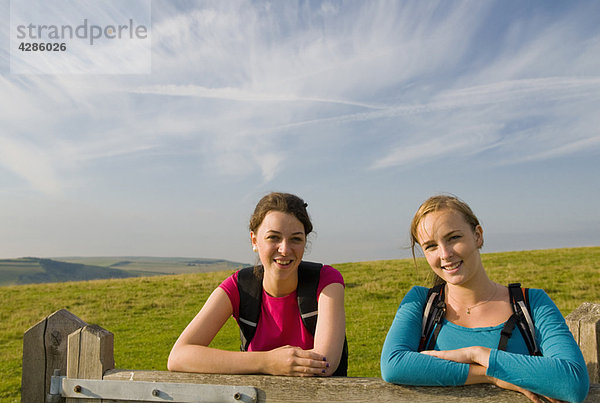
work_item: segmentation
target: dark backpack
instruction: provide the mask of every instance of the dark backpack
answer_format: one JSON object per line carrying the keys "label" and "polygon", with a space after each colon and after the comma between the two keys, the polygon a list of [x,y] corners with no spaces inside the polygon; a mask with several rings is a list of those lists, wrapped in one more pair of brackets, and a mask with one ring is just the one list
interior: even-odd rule
{"label": "dark backpack", "polygon": [[[501,332],[501,337],[498,346],[498,350],[505,350],[516,324],[519,329],[528,348],[530,355],[538,356],[542,355],[535,340],[534,323],[530,312],[528,288],[521,288],[520,283],[511,283],[509,286],[509,292],[513,313],[507,321]],[[418,351],[429,350],[433,349],[442,325],[446,307],[444,300],[444,284],[441,284],[429,289],[423,314],[422,329],[420,342]]]}
{"label": "dark backpack", "polygon": [[[241,351],[247,351],[248,346],[255,334],[261,311],[262,295],[262,282],[264,270],[263,266],[258,266],[257,274],[254,267],[247,267],[238,271],[238,289],[240,297],[239,318],[238,322],[240,329]],[[298,304],[303,324],[308,331],[314,336],[316,328],[318,313],[317,292],[322,264],[302,261],[298,268],[298,279],[297,296]],[[345,337],[340,363],[332,376],[346,376],[348,363],[348,345]]]}

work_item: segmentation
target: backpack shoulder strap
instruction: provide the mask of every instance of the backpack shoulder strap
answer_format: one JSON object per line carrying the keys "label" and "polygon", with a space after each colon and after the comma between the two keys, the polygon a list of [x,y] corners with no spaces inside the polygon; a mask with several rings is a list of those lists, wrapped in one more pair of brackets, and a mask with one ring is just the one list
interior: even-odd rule
{"label": "backpack shoulder strap", "polygon": [[423,311],[422,328],[420,343],[418,349],[420,351],[432,349],[435,344],[438,335],[441,329],[441,324],[445,313],[444,290],[444,284],[438,284],[428,290],[428,293],[426,299],[426,304]]}
{"label": "backpack shoulder strap", "polygon": [[538,356],[542,355],[537,345],[535,338],[535,329],[530,307],[529,302],[528,288],[522,288],[520,283],[512,283],[508,285],[510,300],[513,310],[513,314],[506,323],[501,333],[501,338],[498,347],[501,350],[505,350],[509,339],[511,335],[515,325],[518,327],[526,344],[529,351],[530,355]]}
{"label": "backpack shoulder strap", "polygon": [[238,271],[237,283],[240,300],[238,324],[240,329],[241,351],[247,351],[248,346],[255,334],[261,310],[262,294],[262,287],[263,267],[259,266],[256,274],[255,267],[247,267]]}
{"label": "backpack shoulder strap", "polygon": [[[304,261],[299,264],[298,275],[297,300],[303,324],[308,331],[314,336],[318,317],[318,311],[317,292],[320,279],[320,273],[323,265],[321,263],[305,262]],[[347,376],[348,360],[348,346],[346,337],[345,337],[340,361],[336,370],[331,376]]]}
{"label": "backpack shoulder strap", "polygon": [[319,263],[307,262],[302,261],[299,266],[298,273],[297,299],[302,321],[307,330],[314,336],[316,328],[317,318],[318,312],[317,293],[320,277],[320,272],[323,265]]}

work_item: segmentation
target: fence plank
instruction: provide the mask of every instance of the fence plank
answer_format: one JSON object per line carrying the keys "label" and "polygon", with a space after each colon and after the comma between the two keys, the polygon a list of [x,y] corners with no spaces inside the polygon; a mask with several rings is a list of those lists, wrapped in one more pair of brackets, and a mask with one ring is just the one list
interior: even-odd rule
{"label": "fence plank", "polygon": [[304,402],[319,403],[349,402],[353,403],[364,402],[416,402],[425,403],[442,401],[447,402],[529,402],[529,400],[519,393],[497,388],[489,385],[474,385],[462,387],[418,387],[394,385],[385,382],[379,378],[336,377],[324,378],[317,377],[311,378],[253,375],[229,375],[182,373],[163,371],[144,371],[115,369],[106,373],[103,379],[118,380],[207,384],[249,386],[258,388],[259,402],[294,403]]}
{"label": "fence plank", "polygon": [[[115,369],[106,372],[103,379],[160,382],[252,386],[258,389],[259,402],[280,403],[302,402],[321,403],[348,402],[354,403],[365,402],[417,402],[421,403],[444,402],[481,402],[485,403],[500,402],[530,402],[524,395],[489,385],[473,385],[458,387],[423,387],[392,385],[378,378],[340,377],[318,378],[283,377],[277,376],[201,374],[160,371],[146,371]],[[591,386],[589,394],[585,403],[600,402],[600,385],[596,384]]]}
{"label": "fence plank", "polygon": [[585,302],[567,316],[565,319],[569,327],[583,354],[587,367],[591,383],[600,383],[600,369],[599,365],[600,357],[600,304],[595,303]]}
{"label": "fence plank", "polygon": [[66,375],[67,351],[67,341],[68,335],[77,329],[83,327],[86,323],[65,309],[61,309],[43,319],[25,332],[23,340],[23,359],[22,368],[21,401],[27,403],[45,402],[50,388],[50,382],[54,369],[59,369],[61,375]]}
{"label": "fence plank", "polygon": [[[88,325],[68,335],[67,377],[78,379],[102,379],[104,373],[108,370],[114,368],[114,335],[110,332],[97,325]],[[99,402],[99,399],[66,399],[66,403],[84,403]]]}
{"label": "fence plank", "polygon": [[42,401],[45,391],[45,356],[44,335],[46,323],[46,318],[45,318],[25,332],[23,340],[22,382],[21,385],[21,402],[37,402]]}

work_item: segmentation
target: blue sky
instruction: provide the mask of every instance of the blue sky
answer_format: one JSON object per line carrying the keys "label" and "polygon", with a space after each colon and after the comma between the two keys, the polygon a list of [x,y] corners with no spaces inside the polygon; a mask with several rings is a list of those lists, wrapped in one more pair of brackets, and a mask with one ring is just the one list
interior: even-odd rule
{"label": "blue sky", "polygon": [[[10,69],[8,24],[1,24],[0,86],[0,257],[137,255],[206,257],[253,262],[246,223],[258,199],[271,190],[296,193],[307,200],[316,231],[304,259],[330,263],[407,257],[408,225],[419,204],[433,193],[453,193],[469,203],[482,222],[486,244],[482,252],[600,245],[600,162],[600,2],[494,1],[151,1],[151,74],[13,74]],[[8,23],[10,1],[0,0],[0,13]]]}

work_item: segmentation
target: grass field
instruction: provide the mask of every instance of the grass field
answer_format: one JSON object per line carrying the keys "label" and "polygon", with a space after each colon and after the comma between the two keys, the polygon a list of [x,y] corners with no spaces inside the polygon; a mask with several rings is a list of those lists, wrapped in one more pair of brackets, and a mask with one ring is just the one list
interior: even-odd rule
{"label": "grass field", "polygon": [[[88,323],[97,324],[114,333],[116,368],[166,370],[166,360],[171,347],[182,330],[198,311],[209,294],[231,271],[207,273],[109,280],[0,287],[0,346],[0,401],[19,401],[22,357],[22,336],[27,329],[58,309],[65,308]],[[346,284],[347,335],[349,344],[349,376],[379,377],[379,360],[381,347],[398,305],[404,295],[413,284],[427,285],[424,273],[429,273],[425,262],[421,258],[417,272],[411,260],[398,260],[333,264],[343,274]],[[600,247],[564,249],[483,254],[483,261],[490,277],[499,283],[520,282],[525,286],[545,289],[565,316],[585,301],[600,303]],[[211,345],[220,348],[235,350],[239,349],[239,334],[235,322],[230,320]]]}

